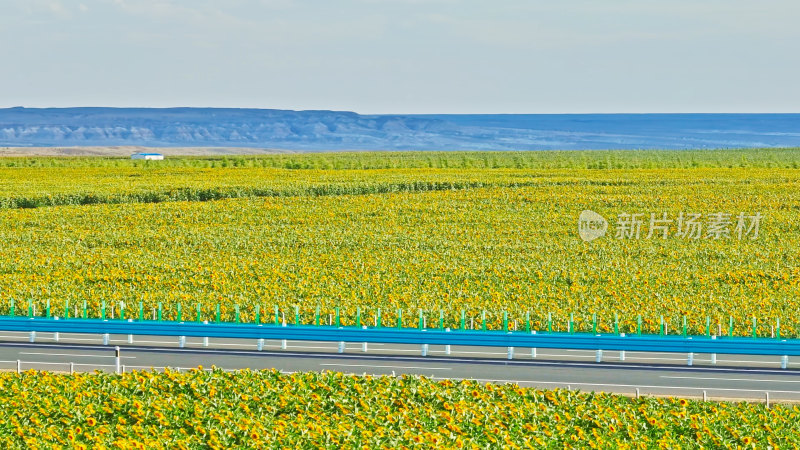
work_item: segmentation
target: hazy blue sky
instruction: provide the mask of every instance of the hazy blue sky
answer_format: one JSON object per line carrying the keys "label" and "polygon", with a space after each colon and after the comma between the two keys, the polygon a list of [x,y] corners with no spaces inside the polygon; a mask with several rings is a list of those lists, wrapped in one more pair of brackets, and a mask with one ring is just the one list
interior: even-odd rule
{"label": "hazy blue sky", "polygon": [[365,113],[743,112],[800,112],[800,0],[186,0],[0,0],[0,106],[213,106],[349,110]]}

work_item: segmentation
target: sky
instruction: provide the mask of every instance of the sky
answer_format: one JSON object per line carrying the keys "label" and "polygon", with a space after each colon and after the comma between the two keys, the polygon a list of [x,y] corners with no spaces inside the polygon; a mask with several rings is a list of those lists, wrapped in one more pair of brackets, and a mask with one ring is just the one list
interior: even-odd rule
{"label": "sky", "polygon": [[0,11],[0,107],[57,107],[80,106],[160,107],[178,106],[348,110],[366,114],[514,113],[800,112],[800,2],[794,0],[216,0],[1,0]]}

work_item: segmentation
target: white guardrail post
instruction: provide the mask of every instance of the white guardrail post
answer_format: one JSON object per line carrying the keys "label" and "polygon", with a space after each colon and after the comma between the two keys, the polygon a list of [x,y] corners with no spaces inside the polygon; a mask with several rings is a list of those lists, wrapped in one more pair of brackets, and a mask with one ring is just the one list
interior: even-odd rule
{"label": "white guardrail post", "polygon": [[[450,356],[451,354],[451,346],[450,344],[446,344],[445,347],[445,355]],[[445,329],[446,332],[450,332],[450,328],[449,327]]]}
{"label": "white guardrail post", "polygon": [[[711,356],[711,365],[716,365],[717,363],[717,355],[716,353],[712,353]],[[711,339],[714,340],[716,340],[716,335],[712,335]]]}
{"label": "white guardrail post", "polygon": [[120,348],[119,346],[115,346],[115,369],[117,374],[121,374],[121,363]]}
{"label": "white guardrail post", "polygon": [[[368,350],[368,344],[366,341],[362,343],[362,352],[365,352],[365,354]],[[362,326],[362,329],[365,330],[367,329],[367,326]]]}

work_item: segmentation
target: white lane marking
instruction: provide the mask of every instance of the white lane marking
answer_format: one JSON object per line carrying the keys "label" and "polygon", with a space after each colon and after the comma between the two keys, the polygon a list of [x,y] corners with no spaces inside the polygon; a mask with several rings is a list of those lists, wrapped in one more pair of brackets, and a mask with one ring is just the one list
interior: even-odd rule
{"label": "white lane marking", "polygon": [[[61,353],[35,352],[19,352],[19,354],[23,355],[34,355],[57,356],[62,356],[85,357],[108,358],[114,358],[114,355],[105,355],[83,354]],[[121,356],[121,358],[126,359],[136,359],[136,357],[130,356]]]}
{"label": "white lane marking", "polygon": [[767,379],[741,378],[710,377],[702,377],[680,376],[671,376],[663,375],[659,378],[676,379],[706,380],[725,381],[736,381],[757,382],[780,383],[800,383],[800,380],[789,380]]}
{"label": "white lane marking", "polygon": [[[451,354],[467,354],[490,355],[507,355],[507,353],[505,352],[499,352],[477,351],[467,351],[453,350],[452,349]],[[444,353],[444,351],[435,351],[438,353]]]}
{"label": "white lane marking", "polygon": [[[633,356],[628,351],[626,360],[630,362],[635,360],[650,361],[686,361],[686,357],[661,357]],[[595,357],[595,351],[591,350],[591,355],[578,355],[538,352],[538,358],[547,357],[552,357],[576,359],[589,359]],[[729,360],[717,358],[717,363],[737,363],[754,364],[775,365],[779,363],[774,361],[754,360]],[[464,351],[452,350],[450,354],[476,354],[506,356],[507,352],[492,352],[470,351]],[[606,361],[615,361],[615,355],[619,351],[613,350],[606,350]],[[710,362],[710,359],[696,357],[694,362]],[[444,351],[430,351],[431,354],[436,353],[443,354]],[[574,350],[580,353],[583,350]],[[392,349],[386,349],[388,352]],[[415,352],[418,350],[411,350]]]}
{"label": "white lane marking", "polygon": [[[629,362],[637,360],[648,361],[685,361],[685,358],[680,358],[633,356],[629,351],[627,359]],[[758,360],[734,360],[718,359],[717,364],[728,363],[763,365],[777,365],[778,362]],[[477,355],[485,355],[504,356],[508,353],[502,352],[470,351],[463,351],[453,350],[450,354]],[[336,349],[336,345],[326,346],[306,346],[294,344],[290,341],[289,346],[293,349]],[[178,341],[160,341],[140,339],[135,339],[134,344],[157,344],[174,345]],[[538,352],[539,358],[544,357],[574,358],[579,359],[585,357],[574,355]],[[251,344],[239,343],[212,342],[213,346],[222,346],[248,348],[252,346]],[[419,353],[418,349],[383,348],[382,351],[400,353]],[[102,341],[102,338],[70,338],[70,340],[77,341]],[[191,341],[187,339],[186,345],[202,345],[202,341]],[[108,342],[115,343],[127,343],[127,339],[112,339]],[[444,354],[444,351],[430,350],[430,354]],[[607,351],[609,354],[607,361],[613,360],[613,351]],[[694,361],[698,363],[707,361],[706,359],[697,357]],[[584,358],[593,358],[594,351],[592,351],[592,355]],[[347,349],[355,349],[355,346],[351,346]],[[62,337],[62,341],[67,340]]]}
{"label": "white lane marking", "polygon": [[[627,360],[668,361],[685,361],[685,358],[667,357],[659,357],[635,356],[632,352],[628,352]],[[771,365],[778,364],[778,362],[759,360],[730,360],[717,358],[717,363],[758,364]],[[451,354],[470,354],[504,356],[508,353],[502,352],[470,351],[461,351],[453,349]],[[135,339],[134,344],[161,344],[174,345],[178,341],[161,341],[141,339]],[[582,358],[582,356],[556,353],[544,353],[540,351],[538,357]],[[336,349],[335,344],[330,347],[322,346],[307,346],[294,344],[290,341],[290,347],[294,349]],[[213,342],[213,346],[241,347],[246,348],[252,345],[247,343],[235,343]],[[419,349],[384,348],[383,351],[402,353],[417,353]],[[62,336],[62,342],[69,341],[102,341],[102,337],[84,338],[67,338]],[[202,341],[187,340],[186,345],[201,345]],[[25,336],[8,336],[0,335],[0,338],[20,338],[27,339],[27,332]],[[127,339],[109,339],[114,343],[127,343]],[[613,360],[614,355],[617,351],[608,350],[608,360]],[[705,358],[696,357],[695,362],[707,362]],[[431,350],[431,354],[438,353],[442,355],[445,351]],[[586,359],[594,357],[594,350],[591,355],[587,355]],[[571,352],[583,352],[584,350],[567,350]],[[370,346],[377,346],[377,343],[371,343]],[[356,346],[361,344],[352,343]]]}
{"label": "white lane marking", "polygon": [[[70,341],[102,341],[102,337],[87,338],[83,338],[65,337],[62,334],[61,338],[61,342]],[[53,338],[51,336],[47,336],[42,333],[37,333],[37,339],[46,342]],[[28,338],[27,332],[25,337],[19,336],[6,336],[0,335],[0,338],[13,338],[11,337],[22,339],[24,340]]]}
{"label": "white lane marking", "polygon": [[350,367],[358,367],[381,368],[411,369],[424,370],[452,370],[452,368],[433,367],[415,366],[406,366],[386,365],[348,364],[324,363],[320,363],[320,366]]}

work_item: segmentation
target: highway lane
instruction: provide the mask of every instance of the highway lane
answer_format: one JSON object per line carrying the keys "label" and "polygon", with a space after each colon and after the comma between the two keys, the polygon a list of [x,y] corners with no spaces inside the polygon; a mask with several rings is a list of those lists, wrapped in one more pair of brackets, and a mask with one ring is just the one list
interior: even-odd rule
{"label": "highway lane", "polygon": [[452,348],[449,356],[445,356],[443,348],[430,348],[427,357],[420,356],[420,346],[383,345],[371,344],[365,353],[361,343],[347,343],[345,354],[338,354],[338,343],[322,342],[287,342],[284,350],[280,341],[268,341],[259,352],[254,341],[211,340],[204,348],[202,338],[187,339],[186,348],[177,348],[177,338],[135,336],[134,344],[128,344],[127,336],[112,336],[107,347],[102,344],[102,338],[95,335],[61,335],[57,344],[51,335],[38,334],[36,343],[26,342],[29,334],[0,332],[0,369],[15,370],[17,360],[23,361],[22,370],[33,368],[68,372],[71,362],[75,371],[115,370],[113,344],[122,347],[121,363],[126,370],[145,369],[208,367],[213,365],[225,369],[276,369],[287,372],[328,370],[359,374],[392,375],[408,374],[423,375],[439,379],[474,379],[486,382],[513,382],[523,386],[572,388],[587,391],[603,391],[633,395],[638,387],[641,394],[701,397],[704,390],[710,398],[725,398],[763,400],[768,391],[772,400],[800,400],[800,361],[790,362],[789,370],[781,370],[775,358],[729,355],[719,355],[716,366],[709,365],[707,355],[696,355],[694,367],[687,367],[685,354],[628,354],[624,363],[619,361],[618,352],[605,352],[602,364],[594,362],[595,351],[538,350],[536,359],[531,358],[530,349],[515,349],[514,360],[508,360],[505,349],[479,348]]}
{"label": "highway lane", "polygon": [[[740,355],[720,355],[715,358],[715,366],[730,367],[780,368],[780,357],[774,356]],[[330,353],[337,353],[338,343],[330,342],[265,340],[262,347],[265,351],[274,349]],[[138,345],[173,348],[179,345],[179,338],[172,336],[143,336],[109,335],[108,345]],[[627,352],[624,356],[624,363],[638,363],[687,365],[687,353]],[[547,359],[570,361],[595,361],[596,353],[591,350],[545,349],[536,349],[535,359]],[[61,334],[57,337],[52,333],[36,333],[36,343],[54,343],[101,344],[105,342],[101,334]],[[452,346],[449,356],[505,359],[509,356],[507,348]],[[421,355],[421,349],[419,345],[369,343],[366,348],[370,354],[376,353],[391,355]],[[212,338],[207,341],[210,348],[221,348],[251,350],[258,348],[258,341],[254,339],[224,339]],[[27,332],[0,331],[0,342],[29,342],[30,336]],[[708,354],[693,354],[693,365],[698,366],[711,365],[712,356]],[[534,359],[531,348],[515,348],[513,355],[514,359]],[[615,351],[603,351],[604,362],[622,361],[622,353]],[[205,348],[203,338],[186,338],[185,343],[186,348]],[[447,355],[445,347],[430,345],[427,353],[431,356],[440,356]],[[349,342],[346,345],[347,352],[363,352],[364,348],[363,343]],[[800,356],[788,360],[788,369],[800,369]]]}

